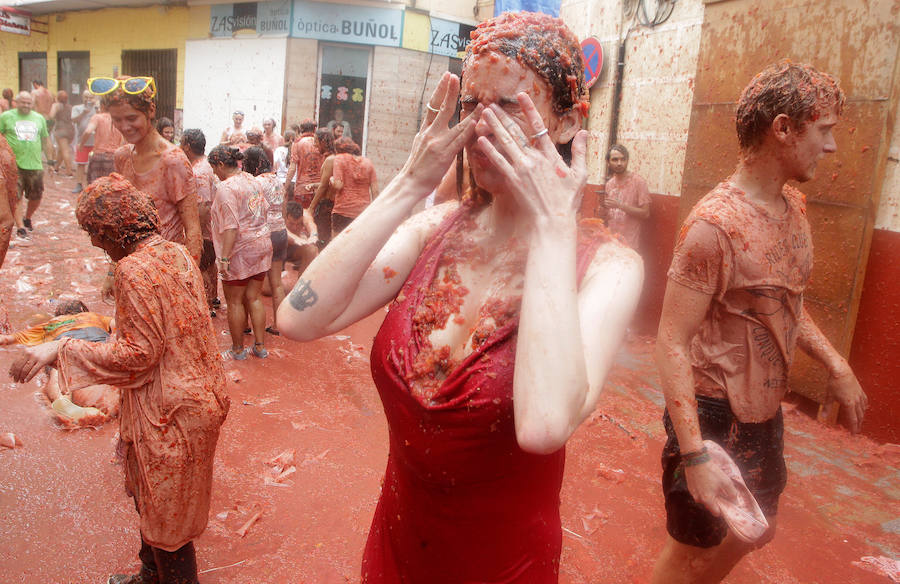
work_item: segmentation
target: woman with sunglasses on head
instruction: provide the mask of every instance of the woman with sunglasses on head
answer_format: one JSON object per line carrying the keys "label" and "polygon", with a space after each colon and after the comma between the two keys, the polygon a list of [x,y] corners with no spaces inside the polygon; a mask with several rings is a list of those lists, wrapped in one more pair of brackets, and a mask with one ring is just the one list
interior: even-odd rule
{"label": "woman with sunglasses on head", "polygon": [[141,569],[137,575],[112,575],[108,584],[196,584],[198,575],[193,541],[203,533],[208,522],[215,449],[219,431],[229,409],[224,370],[215,345],[215,334],[207,310],[201,274],[183,246],[166,241],[160,236],[158,215],[151,198],[115,173],[90,184],[79,197],[75,212],[79,224],[90,236],[91,242],[116,260],[116,338],[102,344],[71,338],[47,342],[28,349],[14,361],[9,373],[18,383],[31,379],[48,364],[57,367],[62,390],[70,392],[101,382],[121,389],[119,453],[124,460],[126,487],[140,516]]}
{"label": "woman with sunglasses on head", "polygon": [[202,250],[202,239],[200,227],[196,184],[190,163],[183,151],[160,135],[155,126],[156,110],[156,85],[152,77],[121,77],[117,79],[105,78],[93,78],[88,80],[89,91],[101,96],[101,102],[111,117],[113,123],[128,143],[114,153],[114,168],[140,190],[151,195],[159,213],[161,234],[163,238],[186,246],[192,257],[199,262]]}
{"label": "woman with sunglasses on head", "polygon": [[[436,87],[407,163],[374,201],[311,263],[279,310],[281,333],[292,339],[309,340],[331,334],[391,304],[372,346],[371,367],[389,425],[390,449],[383,485],[362,562],[363,583],[432,582],[554,583],[558,578],[562,536],[559,508],[567,440],[595,408],[602,387],[639,296],[642,279],[641,259],[597,224],[578,226],[577,215],[586,178],[586,131],[579,129],[588,109],[579,41],[560,19],[524,12],[505,14],[480,24],[472,35],[460,79],[446,72]],[[407,219],[410,212],[436,188],[461,150],[468,159],[472,181],[462,201],[437,205]],[[462,121],[448,128],[461,93]],[[571,165],[559,152],[571,150]]]}
{"label": "woman with sunglasses on head", "polygon": [[264,344],[265,324],[265,309],[261,300],[262,284],[272,264],[272,243],[267,220],[269,203],[259,182],[248,173],[241,170],[238,165],[245,155],[237,148],[218,144],[206,158],[220,182],[211,209],[212,234],[227,307],[227,318],[233,346],[222,354],[224,358],[242,360],[247,359],[248,353],[243,344],[244,327],[249,317],[255,341],[251,351],[258,359],[269,356]]}

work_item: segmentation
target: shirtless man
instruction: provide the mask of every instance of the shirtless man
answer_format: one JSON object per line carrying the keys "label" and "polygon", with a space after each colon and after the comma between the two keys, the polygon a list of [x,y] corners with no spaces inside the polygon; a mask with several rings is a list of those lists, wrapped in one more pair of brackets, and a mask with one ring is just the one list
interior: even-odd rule
{"label": "shirtless man", "polygon": [[[267,147],[270,157],[277,149],[285,144],[284,138],[275,131],[276,125],[275,119],[270,117],[263,120],[263,131],[262,142],[266,149]],[[270,158],[270,163],[273,163],[273,169],[274,167],[274,158]]]}
{"label": "shirtless man", "polygon": [[[664,418],[668,439],[662,457],[669,538],[654,570],[654,584],[720,582],[744,555],[772,540],[778,500],[786,482],[780,402],[787,389],[788,373],[796,345],[822,363],[829,373],[828,399],[841,405],[852,432],[859,432],[868,400],[848,364],[813,322],[802,303],[812,267],[812,242],[803,195],[785,182],[812,180],[818,159],[837,150],[832,131],[841,113],[845,95],[832,77],[805,65],[785,61],[766,68],[745,89],[737,106],[736,123],[741,152],[737,170],[696,205],[682,227],[669,275],[656,349],[667,408]],[[730,479],[712,462],[702,440],[718,442],[739,466],[744,479],[768,520],[770,528],[755,544],[745,543],[729,532],[721,515],[720,500],[737,501],[737,492]]]}
{"label": "shirtless man", "polygon": [[237,109],[233,114],[233,125],[225,129],[222,134],[220,141],[221,144],[235,144],[244,142],[246,138],[242,125],[244,118],[244,113]]}
{"label": "shirtless man", "polygon": [[100,107],[100,113],[93,116],[79,139],[78,148],[86,147],[89,141],[93,138],[93,147],[90,153],[87,171],[87,183],[89,184],[101,177],[107,176],[115,170],[114,163],[114,152],[125,143],[124,137],[114,125],[106,107],[101,102]]}

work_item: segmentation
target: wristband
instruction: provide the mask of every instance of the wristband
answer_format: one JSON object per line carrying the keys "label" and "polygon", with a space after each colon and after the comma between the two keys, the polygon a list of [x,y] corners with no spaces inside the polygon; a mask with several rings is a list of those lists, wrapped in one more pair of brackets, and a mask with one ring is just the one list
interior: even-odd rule
{"label": "wristband", "polygon": [[221,257],[217,259],[218,262],[223,263],[230,263],[230,259],[227,257]]}
{"label": "wristband", "polygon": [[705,446],[699,450],[690,452],[682,453],[681,455],[685,467],[688,467],[703,464],[711,460],[710,454]]}

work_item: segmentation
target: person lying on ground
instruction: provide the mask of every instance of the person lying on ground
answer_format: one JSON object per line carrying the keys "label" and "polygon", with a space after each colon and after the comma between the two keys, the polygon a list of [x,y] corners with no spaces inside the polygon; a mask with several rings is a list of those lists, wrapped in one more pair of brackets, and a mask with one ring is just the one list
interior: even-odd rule
{"label": "person lying on ground", "polygon": [[[114,318],[90,312],[84,303],[79,300],[59,301],[52,318],[8,335],[0,335],[0,345],[20,344],[26,346],[34,346],[64,338],[73,338],[93,342],[107,342],[114,327]],[[97,426],[116,416],[118,411],[119,389],[107,384],[96,384],[70,392],[63,392],[59,386],[57,370],[48,371],[48,379],[43,388],[43,392],[60,422],[73,426]]]}
{"label": "person lying on ground", "polygon": [[79,197],[75,213],[80,226],[90,235],[92,243],[116,261],[115,286],[117,338],[103,344],[65,337],[26,349],[13,362],[9,373],[17,383],[32,379],[46,365],[56,366],[63,391],[71,391],[98,383],[109,383],[121,389],[119,454],[123,457],[127,492],[134,498],[140,521],[140,573],[132,576],[117,574],[109,577],[108,584],[197,584],[197,566],[193,540],[200,536],[208,522],[214,454],[219,432],[230,405],[225,390],[225,375],[208,310],[200,271],[184,246],[165,240],[159,233],[159,217],[151,197],[137,189],[121,175],[115,173],[91,183]]}

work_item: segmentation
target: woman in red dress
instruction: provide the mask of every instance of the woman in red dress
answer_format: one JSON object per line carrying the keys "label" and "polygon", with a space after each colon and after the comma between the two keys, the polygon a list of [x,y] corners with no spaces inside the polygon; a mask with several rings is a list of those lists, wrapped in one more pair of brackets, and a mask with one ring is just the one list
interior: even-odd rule
{"label": "woman in red dress", "polygon": [[[579,231],[576,216],[586,178],[585,156],[587,133],[579,128],[588,109],[579,42],[560,20],[539,13],[506,14],[479,25],[468,48],[461,80],[445,72],[429,102],[427,114],[404,167],[379,195],[309,266],[279,311],[280,330],[290,338],[307,340],[331,334],[391,303],[372,348],[371,367],[390,427],[390,450],[384,482],[363,558],[363,583],[557,582],[562,538],[559,507],[566,441],[595,407],[604,380],[638,298],[643,273],[638,255],[613,240],[602,227]],[[436,188],[460,150],[466,151],[472,186],[462,200],[438,205],[406,219],[413,208]],[[460,96],[464,119],[453,128],[447,127]],[[571,151],[571,165],[559,152]]]}

